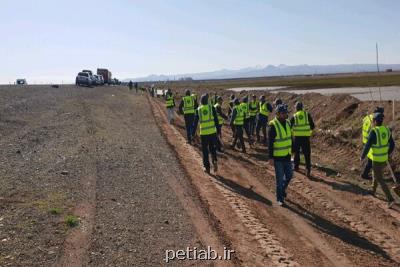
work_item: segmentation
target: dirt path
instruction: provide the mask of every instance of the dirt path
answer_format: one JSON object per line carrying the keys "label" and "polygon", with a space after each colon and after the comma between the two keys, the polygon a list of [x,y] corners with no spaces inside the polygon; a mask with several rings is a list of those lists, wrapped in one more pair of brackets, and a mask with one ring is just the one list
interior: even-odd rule
{"label": "dirt path", "polygon": [[[161,127],[166,134],[168,140],[174,147],[203,197],[211,203],[229,203],[224,210],[213,209],[234,248],[238,252],[237,257],[245,265],[252,261],[249,266],[261,266],[267,262],[272,265],[333,266],[394,266],[400,262],[398,212],[384,208],[383,201],[362,194],[353,185],[335,181],[318,172],[314,172],[314,178],[310,180],[297,172],[290,188],[287,208],[276,207],[274,192],[275,186],[273,169],[265,163],[266,149],[258,145],[253,149],[249,149],[249,154],[243,154],[229,149],[219,160],[219,174],[211,178],[211,183],[205,187],[203,182],[195,182],[200,177],[198,173],[201,169],[201,160],[198,149],[190,146],[184,146],[184,127],[182,119],[178,118],[176,128],[165,124],[165,117],[157,114],[164,114],[163,104],[156,100],[152,99],[155,112]],[[233,220],[242,226],[243,233],[229,226]],[[197,161],[188,161],[186,157],[181,156],[189,153],[197,157]],[[255,254],[249,257],[248,248],[253,248],[256,240],[258,249],[251,251]],[[224,141],[230,141],[230,131],[224,130]],[[221,193],[219,198],[215,199],[211,187]],[[253,240],[250,245],[237,238],[239,232],[243,240]],[[227,216],[233,214],[237,216]]]}
{"label": "dirt path", "polygon": [[[59,89],[31,87],[4,89],[0,90],[0,123],[1,129],[0,172],[0,266],[159,266],[164,264],[165,251],[192,248],[202,249],[210,246],[220,252],[226,244],[217,223],[207,209],[207,203],[202,202],[193,186],[157,127],[145,96],[132,95],[124,88],[114,87],[80,88],[63,86]],[[174,266],[210,265],[214,262],[184,261],[175,260],[168,264]],[[76,227],[70,227],[65,223],[68,215],[74,216],[79,222]],[[235,260],[216,263],[216,265],[230,266],[235,264]]]}
{"label": "dirt path", "polygon": [[[296,173],[289,189],[286,209],[275,205],[275,182],[273,168],[266,164],[266,148],[257,144],[245,154],[229,149],[219,159],[219,173],[211,176],[203,173],[199,148],[186,144],[183,120],[179,117],[173,127],[167,123],[164,105],[159,100],[133,94],[122,87],[79,88],[64,86],[58,89],[26,86],[0,88],[0,229],[0,266],[164,266],[165,251],[209,246],[222,256],[224,248],[234,250],[233,258],[228,261],[172,261],[168,266],[372,266],[396,266],[400,264],[400,211],[386,209],[384,201],[365,194],[365,190],[344,180],[337,180],[316,170],[310,180],[301,173]],[[225,125],[223,133],[225,143],[231,142],[231,133]],[[79,221],[75,227],[66,224],[67,215]],[[351,156],[346,150],[338,147],[338,152]]]}

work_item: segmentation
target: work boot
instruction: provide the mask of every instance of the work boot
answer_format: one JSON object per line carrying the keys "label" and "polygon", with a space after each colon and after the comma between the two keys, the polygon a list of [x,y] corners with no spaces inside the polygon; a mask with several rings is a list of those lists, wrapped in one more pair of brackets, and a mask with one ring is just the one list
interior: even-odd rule
{"label": "work boot", "polygon": [[210,174],[210,167],[204,167],[204,172],[208,174]]}
{"label": "work boot", "polygon": [[217,162],[213,162],[213,169],[214,173],[217,173],[218,169],[218,165]]}
{"label": "work boot", "polygon": [[311,171],[312,170],[308,169],[306,171],[306,176],[309,178],[311,178]]}
{"label": "work boot", "polygon": [[395,202],[393,200],[389,202],[388,201],[387,207],[390,209],[394,206]]}

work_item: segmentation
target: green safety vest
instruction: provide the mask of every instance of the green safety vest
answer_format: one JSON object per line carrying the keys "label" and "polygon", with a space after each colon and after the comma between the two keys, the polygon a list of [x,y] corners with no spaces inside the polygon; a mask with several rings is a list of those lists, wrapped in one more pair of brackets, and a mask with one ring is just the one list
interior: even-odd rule
{"label": "green safety vest", "polygon": [[376,144],[374,145],[372,144],[367,156],[370,159],[374,162],[384,162],[388,161],[389,143],[389,141],[391,133],[388,127],[384,126],[377,126],[372,129],[375,132],[376,136]]}
{"label": "green safety vest", "polygon": [[200,135],[209,135],[214,134],[217,132],[216,127],[214,120],[214,116],[212,110],[212,106],[210,105],[201,105],[198,109],[199,122],[200,126]]}
{"label": "green safety vest", "polygon": [[269,103],[265,102],[264,103],[260,103],[259,109],[259,113],[265,116],[268,116],[269,114],[269,110],[267,108],[267,104]]}
{"label": "green safety vest", "polygon": [[[221,125],[223,124],[223,119],[221,115],[217,112],[218,120],[218,124]],[[217,108],[221,105],[218,103],[214,105],[214,106],[217,111]]]}
{"label": "green safety vest", "polygon": [[273,156],[276,157],[284,157],[288,155],[291,155],[292,145],[290,122],[286,120],[285,128],[284,129],[282,125],[277,118],[276,118],[269,122],[270,126],[275,126],[276,136],[273,145]]}
{"label": "green safety vest", "polygon": [[362,131],[362,140],[363,144],[366,144],[368,140],[368,137],[372,127],[373,115],[374,114],[370,114],[370,115],[365,116],[363,120]]}
{"label": "green safety vest", "polygon": [[166,98],[166,106],[167,108],[171,108],[174,107],[174,99],[173,95],[167,95]]}
{"label": "green safety vest", "polygon": [[311,130],[308,118],[308,113],[302,110],[300,110],[294,114],[294,118],[293,133],[294,136],[304,136],[308,137],[311,136],[312,130]]}
{"label": "green safety vest", "polygon": [[236,125],[240,126],[244,124],[244,113],[242,109],[242,107],[240,104],[233,107],[235,108],[232,109],[236,110],[236,116],[234,121],[234,125]]}
{"label": "green safety vest", "polygon": [[250,116],[249,109],[249,104],[248,102],[246,103],[244,102],[240,104],[242,110],[244,114],[244,119],[250,118],[248,117]]}
{"label": "green safety vest", "polygon": [[183,110],[184,114],[193,114],[195,113],[194,104],[194,98],[191,96],[184,96],[183,99]]}
{"label": "green safety vest", "polygon": [[256,116],[258,110],[257,109],[258,105],[258,101],[251,101],[249,105],[250,115],[250,117],[252,117]]}

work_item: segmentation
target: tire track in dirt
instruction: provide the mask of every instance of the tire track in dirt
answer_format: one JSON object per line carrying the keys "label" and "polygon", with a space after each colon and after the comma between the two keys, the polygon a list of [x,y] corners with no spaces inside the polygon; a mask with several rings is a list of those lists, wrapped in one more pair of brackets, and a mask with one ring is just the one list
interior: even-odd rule
{"label": "tire track in dirt", "polygon": [[[294,179],[291,183],[291,188],[290,190],[300,195],[316,206],[320,206],[329,217],[334,221],[344,222],[349,228],[358,233],[375,244],[376,248],[381,247],[386,254],[393,260],[399,263],[400,261],[400,243],[398,240],[382,231],[370,225],[370,224],[359,218],[344,206],[339,204],[337,197],[328,197],[325,191],[311,184],[309,180],[302,176],[303,180]],[[274,173],[266,163],[262,163],[245,156],[239,156],[260,168],[264,168],[267,173],[274,176]],[[295,178],[299,178],[297,174]]]}
{"label": "tire track in dirt", "polygon": [[[232,209],[239,219],[240,223],[245,225],[247,227],[252,223],[257,223],[255,217],[251,216],[247,206],[242,204],[244,202],[237,199],[239,198],[228,193],[228,191],[223,189],[221,185],[219,185],[212,180],[211,182],[205,186],[214,188],[218,190],[212,193],[215,197],[221,198],[221,194],[217,194],[222,192],[224,197],[223,198]],[[279,261],[286,261],[287,253],[281,253],[285,250],[279,247],[276,239],[273,239],[269,231],[265,229],[267,231],[260,231],[257,242],[259,247],[260,246],[268,247],[270,252],[265,251],[265,253],[270,253],[270,255],[274,254],[275,263],[271,257],[269,262],[260,263],[260,262],[254,264],[257,266],[265,266],[276,265],[275,262],[281,264],[287,264]],[[192,156],[190,163],[192,170],[187,172],[193,177],[193,165],[196,164],[197,173],[202,173],[202,179],[207,179],[206,176],[202,171],[202,163],[198,153],[191,146],[187,145],[185,150],[186,156]],[[186,144],[186,140],[184,138],[175,127],[167,125],[168,128],[163,128],[171,145],[176,148],[176,143]],[[165,115],[158,104],[152,101],[151,102],[155,115],[162,118],[165,123],[166,120]],[[245,266],[255,266],[250,264],[253,260],[247,258],[245,254],[236,255]],[[220,221],[224,230],[230,229],[227,225],[233,222],[230,220],[225,222],[220,213],[215,215]],[[210,195],[206,196],[207,201],[213,201],[208,204],[212,206],[219,205],[225,206],[225,213],[226,211],[226,206],[218,200],[218,202],[214,202]],[[240,252],[241,249],[233,238],[233,247],[236,252]],[[228,238],[232,240],[232,233],[225,233],[229,236]],[[186,167],[188,162],[186,161],[181,163]],[[292,265],[279,265],[282,266],[294,266]],[[253,245],[244,243],[250,247]],[[243,220],[247,221],[247,225],[243,221]],[[209,176],[208,180],[212,179]],[[265,254],[260,256],[265,257]]]}
{"label": "tire track in dirt", "polygon": [[[236,193],[233,193],[232,189],[221,183],[217,177],[214,181],[217,188],[228,201],[233,211],[240,217],[243,224],[249,229],[250,233],[258,242],[265,252],[265,255],[269,257],[275,265],[282,266],[296,266],[298,264],[282,245],[279,240],[279,238],[260,221],[243,198]],[[331,251],[330,247],[320,242],[319,244],[327,251],[325,254],[332,259],[330,265],[335,266],[343,266],[344,263],[347,266],[351,265],[349,261],[345,257],[341,257]],[[220,170],[228,170],[232,165],[232,161],[227,165],[223,162],[219,161],[220,166]],[[181,134],[178,132],[175,134],[180,136],[180,138],[184,139]],[[161,112],[159,105],[155,107]],[[201,162],[199,159],[198,163],[201,167]],[[200,157],[197,152],[197,158],[200,159]],[[325,257],[320,253],[319,257]],[[326,259],[324,265],[328,264]],[[311,234],[311,236],[316,236],[315,234]],[[176,120],[180,121],[180,117]],[[311,261],[307,261],[309,265]],[[340,265],[336,262],[342,263]]]}
{"label": "tire track in dirt", "polygon": [[[65,267],[81,267],[86,260],[86,256],[90,243],[90,237],[93,231],[95,213],[96,191],[96,182],[97,180],[95,163],[93,159],[91,159],[91,164],[86,166],[86,169],[93,175],[85,176],[81,181],[82,192],[84,192],[85,197],[74,209],[73,214],[79,217],[79,225],[69,233],[64,242],[64,248],[61,256],[55,264],[54,266]],[[93,151],[95,146],[95,140],[96,126],[91,116],[91,111],[87,103],[83,99],[79,99],[80,105],[82,106],[83,114],[86,122],[88,137],[88,141],[86,145],[89,149]]]}

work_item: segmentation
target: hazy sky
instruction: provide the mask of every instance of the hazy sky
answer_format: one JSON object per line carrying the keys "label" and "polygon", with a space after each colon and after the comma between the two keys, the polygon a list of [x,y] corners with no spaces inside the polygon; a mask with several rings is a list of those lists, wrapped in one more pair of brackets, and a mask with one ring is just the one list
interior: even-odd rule
{"label": "hazy sky", "polygon": [[245,1],[211,0],[158,0],[137,1],[119,0],[88,0],[82,1],[68,0],[0,0],[0,83],[7,83],[19,77],[27,78],[29,82],[73,82],[76,74],[81,69],[109,68],[117,78],[145,76],[149,74],[167,74],[211,71],[224,68],[233,69],[258,65],[279,64],[322,64],[375,63],[375,42],[379,43],[380,63],[400,63],[400,0],[328,0],[324,1],[298,0],[249,0]]}

